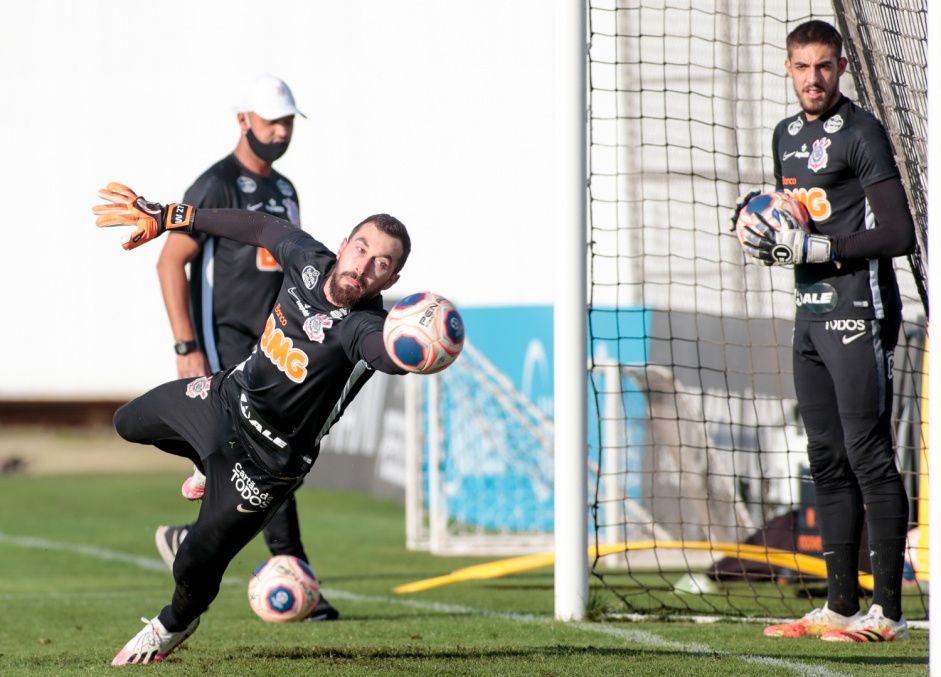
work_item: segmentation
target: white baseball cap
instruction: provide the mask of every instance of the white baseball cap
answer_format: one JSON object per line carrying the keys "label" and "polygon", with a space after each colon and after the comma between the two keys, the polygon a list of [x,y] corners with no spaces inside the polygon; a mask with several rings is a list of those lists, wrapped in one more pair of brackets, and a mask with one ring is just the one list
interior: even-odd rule
{"label": "white baseball cap", "polygon": [[292,92],[286,83],[280,79],[270,75],[266,75],[255,80],[247,89],[240,105],[236,107],[236,112],[253,112],[266,120],[276,120],[289,115],[298,115],[307,118],[296,106]]}

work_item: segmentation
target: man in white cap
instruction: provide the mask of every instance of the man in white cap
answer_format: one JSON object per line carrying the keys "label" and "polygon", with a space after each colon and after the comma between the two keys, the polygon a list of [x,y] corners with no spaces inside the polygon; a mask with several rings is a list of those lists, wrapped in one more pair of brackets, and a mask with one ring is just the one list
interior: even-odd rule
{"label": "man in white cap", "polygon": [[[281,268],[267,251],[231,240],[192,233],[168,236],[157,265],[165,305],[175,339],[178,378],[194,378],[194,392],[200,392],[199,380],[246,361],[263,330],[284,278]],[[291,181],[273,169],[273,163],[285,154],[291,141],[295,116],[307,117],[297,108],[292,92],[284,81],[267,74],[252,82],[236,112],[241,135],[234,151],[199,176],[183,197],[183,202],[199,208],[228,208],[253,210],[300,224],[299,199]],[[262,532],[272,555],[292,555],[309,563],[301,541],[295,498],[290,497]],[[171,571],[180,544],[189,531],[189,525],[159,527],[156,534],[157,549]],[[201,500],[205,489],[205,477],[197,466],[192,477],[185,480],[181,493],[190,500]],[[307,620],[333,620],[340,615],[323,597]],[[188,278],[185,265],[191,265]]]}

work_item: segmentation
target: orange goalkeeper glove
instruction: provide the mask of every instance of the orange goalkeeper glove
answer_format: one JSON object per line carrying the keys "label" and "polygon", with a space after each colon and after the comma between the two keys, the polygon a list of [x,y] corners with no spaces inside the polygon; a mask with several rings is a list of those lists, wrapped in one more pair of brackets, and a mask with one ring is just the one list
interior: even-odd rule
{"label": "orange goalkeeper glove", "polygon": [[98,195],[112,204],[94,205],[93,212],[99,215],[96,221],[97,227],[106,227],[132,225],[137,228],[122,246],[128,251],[158,237],[167,230],[182,230],[186,232],[192,231],[196,209],[192,206],[180,203],[165,205],[148,201],[138,196],[129,188],[119,183],[111,182],[106,188],[99,191]]}

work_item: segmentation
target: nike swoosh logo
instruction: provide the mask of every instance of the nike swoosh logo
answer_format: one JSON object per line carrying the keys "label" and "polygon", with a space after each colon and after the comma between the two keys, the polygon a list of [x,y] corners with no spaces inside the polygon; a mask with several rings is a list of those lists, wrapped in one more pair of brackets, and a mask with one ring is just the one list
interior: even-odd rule
{"label": "nike swoosh logo", "polygon": [[860,332],[860,333],[850,336],[843,335],[842,340],[843,344],[846,345],[865,335],[867,332]]}
{"label": "nike swoosh logo", "polygon": [[783,156],[782,160],[786,160],[795,155],[797,151],[792,151],[794,152],[786,152]]}
{"label": "nike swoosh logo", "polygon": [[264,202],[259,202],[259,203],[252,205],[248,205],[247,208],[248,210],[255,211],[259,210],[264,204]]}
{"label": "nike swoosh logo", "polygon": [[244,508],[242,504],[237,505],[237,510],[242,513],[255,513],[260,512],[257,510],[251,510]]}

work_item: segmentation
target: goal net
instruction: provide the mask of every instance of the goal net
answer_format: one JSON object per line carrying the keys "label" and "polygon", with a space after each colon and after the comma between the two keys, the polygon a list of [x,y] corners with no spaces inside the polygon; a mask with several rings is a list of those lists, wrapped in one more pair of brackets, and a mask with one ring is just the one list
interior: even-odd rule
{"label": "goal net", "polygon": [[593,406],[592,538],[599,554],[592,562],[592,575],[630,612],[790,615],[804,613],[825,584],[803,433],[793,389],[789,348],[794,312],[792,270],[748,263],[730,230],[729,213],[738,196],[754,188],[774,189],[770,143],[774,125],[800,108],[784,70],[786,33],[814,17],[835,23],[844,36],[850,65],[842,91],[878,116],[889,130],[919,231],[919,252],[897,263],[906,317],[895,361],[897,459],[911,499],[909,592],[923,617],[928,605],[917,582],[926,572],[926,548],[917,549],[918,522],[927,520],[926,464],[922,440],[922,392],[925,374],[927,296],[925,292],[926,178],[926,2],[913,0],[824,2],[805,0],[724,1],[720,0],[591,0],[589,4],[589,261],[589,391]]}
{"label": "goal net", "polygon": [[[813,17],[834,22],[843,33],[851,70],[841,82],[844,93],[877,114],[889,130],[918,229],[919,252],[896,262],[905,305],[904,325],[895,357],[895,425],[899,463],[912,504],[905,614],[924,618],[927,547],[918,547],[919,525],[927,520],[927,466],[922,426],[927,344],[924,246],[926,241],[926,2],[913,0],[830,2],[815,0],[589,0],[589,150],[588,465],[592,587],[612,611],[790,616],[806,613],[825,584],[804,436],[793,389],[790,348],[794,311],[792,270],[748,263],[729,227],[729,212],[741,193],[774,185],[770,145],[774,125],[799,107],[784,69],[786,33]],[[469,343],[457,363],[434,377],[407,378],[407,545],[441,554],[511,555],[553,552],[553,423],[546,410],[489,361],[506,345],[481,350]],[[509,316],[494,322],[504,343]]]}
{"label": "goal net", "polygon": [[407,419],[423,423],[407,437],[407,475],[411,483],[406,492],[407,547],[444,555],[472,554],[494,555],[548,552],[553,548],[553,428],[551,419],[530,400],[468,340],[459,359],[446,370],[430,377],[407,378],[406,401]]}

